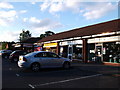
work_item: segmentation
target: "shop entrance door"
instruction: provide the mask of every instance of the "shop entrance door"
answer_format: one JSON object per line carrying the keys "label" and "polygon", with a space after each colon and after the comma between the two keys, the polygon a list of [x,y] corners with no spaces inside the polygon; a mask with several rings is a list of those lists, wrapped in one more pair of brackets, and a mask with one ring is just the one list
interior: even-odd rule
{"label": "shop entrance door", "polygon": [[103,50],[102,52],[103,48],[103,44],[101,43],[99,43],[95,45],[95,50],[96,58],[96,62],[100,62],[103,61]]}
{"label": "shop entrance door", "polygon": [[72,60],[73,49],[73,45],[69,45],[68,48],[68,58]]}

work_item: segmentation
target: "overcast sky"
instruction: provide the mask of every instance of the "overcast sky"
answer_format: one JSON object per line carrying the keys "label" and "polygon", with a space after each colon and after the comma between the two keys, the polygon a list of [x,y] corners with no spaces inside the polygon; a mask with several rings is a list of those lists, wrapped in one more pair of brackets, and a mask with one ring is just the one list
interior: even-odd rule
{"label": "overcast sky", "polygon": [[77,28],[81,28],[82,27],[99,23],[116,19],[118,18],[118,2],[108,2],[108,0],[102,0],[102,2],[84,2],[76,0],[59,0],[60,2],[49,0],[50,1],[45,0],[44,2],[40,1],[41,2],[0,2],[0,41],[17,41],[19,37],[19,33],[22,32],[22,29],[28,30],[32,33],[32,37],[39,37],[40,35],[41,34],[49,30],[54,32],[57,33],[70,30]]}

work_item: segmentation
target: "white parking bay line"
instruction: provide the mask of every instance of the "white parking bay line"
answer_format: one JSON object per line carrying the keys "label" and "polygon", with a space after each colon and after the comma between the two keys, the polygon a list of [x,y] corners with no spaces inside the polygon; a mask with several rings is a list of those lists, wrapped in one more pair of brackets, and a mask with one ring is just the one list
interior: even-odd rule
{"label": "white parking bay line", "polygon": [[35,88],[33,85],[29,84],[28,84],[31,88]]}
{"label": "white parking bay line", "polygon": [[67,82],[77,80],[88,78],[92,77],[101,76],[103,74],[98,74],[94,75],[82,77],[70,79],[59,81],[51,82],[42,84],[34,85],[29,84],[30,87],[34,88],[38,86],[42,86],[54,84]]}

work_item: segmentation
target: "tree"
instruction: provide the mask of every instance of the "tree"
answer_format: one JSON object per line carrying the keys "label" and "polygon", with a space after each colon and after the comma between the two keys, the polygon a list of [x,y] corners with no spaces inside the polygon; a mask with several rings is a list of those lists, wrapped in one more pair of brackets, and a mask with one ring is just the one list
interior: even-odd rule
{"label": "tree", "polygon": [[54,35],[55,33],[51,31],[46,31],[45,34],[41,34],[40,37],[41,39],[48,36]]}
{"label": "tree", "polygon": [[19,38],[20,42],[31,37],[31,34],[29,30],[25,31],[23,28],[22,33],[19,34]]}
{"label": "tree", "polygon": [[2,50],[6,49],[7,42],[2,42]]}

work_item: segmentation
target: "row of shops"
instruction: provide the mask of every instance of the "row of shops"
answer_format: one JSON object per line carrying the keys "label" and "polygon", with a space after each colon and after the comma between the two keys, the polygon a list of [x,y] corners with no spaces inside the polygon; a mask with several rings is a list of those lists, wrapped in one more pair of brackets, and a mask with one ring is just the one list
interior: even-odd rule
{"label": "row of shops", "polygon": [[[114,57],[119,54],[120,54],[120,36],[112,36],[110,37],[106,37],[98,38],[88,39],[87,42],[88,45],[87,46],[85,58],[87,59],[87,62],[93,61],[100,62],[107,62],[120,63],[120,59],[118,60],[114,60]],[[84,47],[83,44],[83,40],[72,40],[74,41],[69,41],[49,43],[45,43],[43,46],[43,50],[46,51],[50,51],[58,54],[62,56],[63,57],[69,58],[73,60],[83,60],[83,55],[85,52],[83,48]]]}
{"label": "row of shops", "polygon": [[43,44],[42,47],[44,51],[49,51],[54,52],[62,56],[63,57],[69,58],[73,60],[80,60],[84,62],[93,62],[91,61],[100,62],[107,62],[116,63],[120,63],[120,57],[118,59],[114,58],[118,55],[120,56],[120,31],[119,25],[120,19],[115,19],[117,20],[114,20],[98,24],[85,27],[65,32],[59,33],[55,35],[48,37],[47,37],[42,40],[41,40],[37,42],[41,42]]}
{"label": "row of shops", "polygon": [[35,45],[39,47],[38,50],[48,51],[56,53],[61,56],[64,57],[74,60],[79,60],[85,62],[93,62],[91,61],[98,62],[107,62],[116,63],[120,63],[120,56],[118,59],[114,58],[118,55],[120,55],[120,29],[119,25],[120,19],[115,19],[117,20],[114,20],[102,23],[89,26],[81,28],[79,28],[72,30],[60,33],[50,36],[47,37],[37,41],[34,45],[35,47]]}

